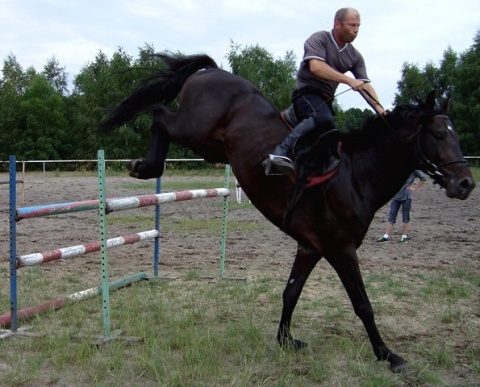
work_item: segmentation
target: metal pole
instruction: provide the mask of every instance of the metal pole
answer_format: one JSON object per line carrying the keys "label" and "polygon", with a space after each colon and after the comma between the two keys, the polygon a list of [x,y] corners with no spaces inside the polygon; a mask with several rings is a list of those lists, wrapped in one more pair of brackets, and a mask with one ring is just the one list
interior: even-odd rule
{"label": "metal pole", "polygon": [[11,331],[16,333],[17,329],[18,319],[17,296],[17,283],[16,260],[17,251],[16,250],[16,222],[15,218],[16,206],[16,160],[14,155],[11,155],[9,161],[10,183],[10,209],[9,219],[10,225],[10,302],[11,324]]}
{"label": "metal pole", "polygon": [[[155,228],[158,232],[158,234],[154,241],[154,277],[157,278],[159,274],[160,251],[160,217],[161,211],[160,204],[157,204],[155,210]],[[156,194],[161,194],[161,179],[159,176],[156,181]]]}
{"label": "metal pole", "polygon": [[[228,196],[224,196],[223,200],[222,221],[222,227],[221,246],[220,269],[219,273],[221,279],[224,275],[225,259],[226,242],[227,224],[228,202]],[[230,181],[230,166],[225,164],[225,170],[224,187],[229,191]]]}
{"label": "metal pole", "polygon": [[105,181],[105,159],[103,150],[98,150],[98,171],[99,193],[99,207],[100,229],[101,251],[101,276],[102,300],[103,312],[104,334],[106,339],[110,339],[110,316],[109,293],[108,262],[107,239],[106,206]]}

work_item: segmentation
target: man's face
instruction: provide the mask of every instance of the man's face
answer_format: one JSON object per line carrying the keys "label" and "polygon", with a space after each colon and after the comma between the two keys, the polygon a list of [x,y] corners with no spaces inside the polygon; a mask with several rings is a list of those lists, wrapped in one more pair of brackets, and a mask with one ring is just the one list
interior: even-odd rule
{"label": "man's face", "polygon": [[360,19],[357,14],[353,12],[348,12],[346,19],[342,22],[335,20],[335,29],[337,30],[338,36],[344,43],[350,43],[354,41],[358,34],[360,25]]}

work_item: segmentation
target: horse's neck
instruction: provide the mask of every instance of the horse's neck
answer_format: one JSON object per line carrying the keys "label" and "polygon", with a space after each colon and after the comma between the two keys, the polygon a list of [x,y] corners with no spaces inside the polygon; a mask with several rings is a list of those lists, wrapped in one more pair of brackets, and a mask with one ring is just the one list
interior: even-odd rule
{"label": "horse's neck", "polygon": [[372,146],[371,148],[359,151],[352,157],[352,179],[358,180],[361,193],[364,197],[368,196],[368,201],[372,206],[372,210],[375,212],[384,205],[399,191],[414,168],[413,156],[410,151],[395,139],[390,139],[381,147]]}

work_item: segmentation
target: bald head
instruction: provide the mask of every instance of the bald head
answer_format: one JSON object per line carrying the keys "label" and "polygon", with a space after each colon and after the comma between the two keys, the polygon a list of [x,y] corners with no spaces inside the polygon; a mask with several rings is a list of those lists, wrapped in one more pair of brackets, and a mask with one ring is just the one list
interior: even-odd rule
{"label": "bald head", "polygon": [[360,19],[360,15],[358,11],[354,8],[346,7],[347,8],[342,8],[337,11],[334,18],[334,21],[344,22],[349,16],[354,16],[359,19]]}

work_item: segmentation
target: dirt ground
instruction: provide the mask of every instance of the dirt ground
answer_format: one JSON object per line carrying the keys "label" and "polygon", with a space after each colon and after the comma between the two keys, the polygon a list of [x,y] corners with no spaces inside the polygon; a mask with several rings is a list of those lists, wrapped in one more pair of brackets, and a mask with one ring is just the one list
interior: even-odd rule
{"label": "dirt ground", "polygon": [[[388,273],[400,269],[416,273],[458,269],[464,270],[470,276],[480,277],[480,188],[475,189],[466,201],[448,199],[443,191],[430,181],[415,193],[412,206],[411,239],[407,244],[397,243],[400,237],[399,226],[390,242],[376,245],[375,240],[382,235],[388,213],[388,204],[378,212],[364,241],[358,252],[363,273]],[[225,276],[253,279],[266,275],[287,278],[296,248],[296,244],[263,218],[244,198],[242,205],[232,204],[228,213],[229,222],[248,221],[249,227],[231,227],[227,232]],[[99,233],[98,218],[95,210],[77,213],[25,220],[17,222],[17,254],[21,255],[80,244],[98,240]],[[161,259],[160,274],[166,276],[185,276],[190,270],[197,270],[206,275],[217,275],[219,270],[220,232],[204,232],[198,226],[189,231],[167,232],[161,236]],[[98,198],[96,176],[77,174],[56,174],[52,173],[27,173],[25,179],[24,206],[94,199]],[[152,242],[141,242],[131,246],[109,250],[110,274],[113,279],[140,271],[152,274]],[[222,219],[222,198],[213,198],[166,204],[162,206],[162,219],[172,225],[186,219]],[[96,286],[100,281],[99,254],[91,254],[41,266],[46,279],[56,283],[69,274],[78,273],[84,281]],[[109,238],[154,228],[152,207],[108,215],[113,218],[118,217],[119,221],[109,220],[108,233]],[[8,269],[9,242],[8,213],[8,186],[0,186],[0,272],[2,297],[6,296]],[[107,178],[107,197],[123,197],[154,193],[144,182],[124,176]],[[480,335],[480,301],[477,296],[473,301],[477,312],[472,321]],[[202,179],[198,177],[167,177],[163,181]],[[314,282],[308,289],[306,295],[321,288],[321,283]],[[223,178],[212,182],[212,187],[223,187]],[[326,263],[321,261],[320,271],[326,270]],[[0,180],[9,180],[6,173]],[[230,200],[236,201],[233,193]]]}
{"label": "dirt ground", "polygon": [[[412,205],[411,240],[406,244],[395,243],[400,239],[401,223],[400,215],[391,241],[379,245],[374,242],[383,233],[388,212],[388,205],[379,210],[361,247],[358,252],[363,270],[375,270],[381,261],[382,270],[388,265],[397,265],[434,270],[440,267],[452,265],[462,267],[472,274],[480,274],[480,189],[475,189],[467,200],[461,201],[447,198],[444,191],[430,181],[415,193]],[[231,203],[228,216],[230,222],[249,220],[252,226],[247,230],[233,228],[227,235],[225,271],[229,273],[254,278],[265,269],[277,268],[284,276],[288,275],[296,245],[293,241],[264,219],[262,215],[251,206],[243,194],[242,206]],[[22,255],[99,240],[98,216],[94,210],[76,213],[23,220],[17,223],[17,254]],[[185,234],[169,232],[161,236],[161,271],[166,275],[176,275],[184,269],[198,268],[216,273],[220,251],[220,231],[204,233],[195,229]],[[18,207],[24,207],[46,204],[98,199],[97,177],[78,174],[27,173],[23,202],[18,185]],[[167,203],[162,206],[162,220],[175,224],[183,219],[219,219],[222,215],[222,198],[209,198],[184,202]],[[116,248],[108,251],[112,256],[112,267],[119,268],[124,275],[139,269],[151,272],[151,243],[141,242],[132,246]],[[154,228],[153,207],[110,214],[107,219],[118,217],[125,219],[108,226],[108,237],[111,238]],[[143,182],[126,176],[106,177],[107,197],[122,197],[155,193]],[[8,262],[9,243],[8,212],[8,186],[4,185],[0,188],[0,215],[3,219],[0,225],[0,263]],[[72,265],[71,270],[83,270],[83,266],[96,265],[97,253],[59,263],[67,268],[66,264]],[[162,182],[212,179],[212,187],[223,187],[223,177],[185,177],[165,176]],[[99,280],[96,266],[92,270],[94,279]],[[232,184],[231,202],[235,200]],[[136,224],[135,218],[143,220],[141,224]],[[149,226],[149,215],[153,219]]]}

